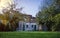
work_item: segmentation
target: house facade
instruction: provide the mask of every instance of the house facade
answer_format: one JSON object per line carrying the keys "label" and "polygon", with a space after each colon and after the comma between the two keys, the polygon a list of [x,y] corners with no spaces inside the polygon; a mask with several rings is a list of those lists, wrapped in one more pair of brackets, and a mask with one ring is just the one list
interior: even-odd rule
{"label": "house facade", "polygon": [[38,24],[36,22],[36,18],[31,16],[32,15],[25,15],[24,18],[26,20],[22,21],[19,21],[19,25],[17,29],[19,31],[34,31],[38,30]]}
{"label": "house facade", "polygon": [[19,31],[34,31],[38,30],[38,25],[35,23],[29,23],[23,22],[19,22],[19,25],[17,29]]}
{"label": "house facade", "polygon": [[47,31],[47,29],[46,25],[41,25],[43,24],[38,25],[36,22],[36,18],[34,17],[31,16],[33,15],[24,15],[24,21],[19,21],[19,25],[17,29],[15,30],[20,31],[38,31],[36,30],[43,31]]}

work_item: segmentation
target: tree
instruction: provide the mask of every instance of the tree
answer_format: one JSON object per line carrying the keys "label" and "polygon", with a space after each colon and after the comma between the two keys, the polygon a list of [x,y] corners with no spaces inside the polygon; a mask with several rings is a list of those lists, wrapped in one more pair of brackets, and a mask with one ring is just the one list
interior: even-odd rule
{"label": "tree", "polygon": [[53,19],[53,20],[55,23],[52,27],[52,31],[60,31],[60,14],[58,14],[54,16]]}
{"label": "tree", "polygon": [[[55,17],[56,19],[56,15],[57,17],[59,13],[60,15],[60,6],[59,8],[60,4],[59,6],[60,2],[59,3],[60,0],[54,0],[54,4],[53,2],[50,6],[46,7],[40,11],[39,11],[37,15],[36,15],[38,23],[40,24],[41,22],[48,27],[48,31],[53,31],[57,30],[58,25],[60,28],[59,24],[60,22],[54,22],[56,21],[60,21],[58,20],[59,18],[58,16],[56,20]],[[54,18],[55,21],[53,21]],[[57,26],[57,27],[56,28],[56,26]]]}
{"label": "tree", "polygon": [[[23,19],[23,14],[19,12],[18,10],[15,9],[15,4],[13,4],[9,6],[9,9],[6,9],[6,10],[5,9],[3,10],[3,14],[1,14],[0,18],[1,22],[3,25],[1,25],[1,28],[2,26],[5,26],[3,27],[4,28],[4,31],[13,31],[16,30],[17,27],[18,27],[18,22],[25,19]],[[14,10],[15,9],[15,10]]]}

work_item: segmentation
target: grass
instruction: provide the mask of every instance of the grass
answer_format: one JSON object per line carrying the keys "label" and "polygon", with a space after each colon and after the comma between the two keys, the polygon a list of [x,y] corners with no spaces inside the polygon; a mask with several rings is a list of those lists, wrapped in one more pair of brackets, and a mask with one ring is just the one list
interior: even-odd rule
{"label": "grass", "polygon": [[0,38],[60,38],[60,32],[0,32]]}

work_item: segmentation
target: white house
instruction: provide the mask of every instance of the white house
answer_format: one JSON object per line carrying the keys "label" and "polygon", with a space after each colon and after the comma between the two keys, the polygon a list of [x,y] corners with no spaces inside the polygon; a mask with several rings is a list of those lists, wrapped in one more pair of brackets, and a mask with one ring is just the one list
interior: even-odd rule
{"label": "white house", "polygon": [[47,27],[45,25],[41,26],[43,25],[38,25],[36,22],[36,18],[31,16],[32,15],[25,15],[24,18],[26,20],[22,21],[19,21],[19,25],[17,29],[19,31],[32,31],[41,30],[46,31],[47,29]]}
{"label": "white house", "polygon": [[34,31],[38,30],[38,25],[35,23],[26,23],[25,26],[25,30],[27,31],[31,30],[29,31]]}
{"label": "white house", "polygon": [[18,28],[16,29],[19,31],[34,31],[38,30],[38,25],[35,23],[28,23],[20,21],[19,24]]}
{"label": "white house", "polygon": [[31,16],[33,15],[24,15],[24,21],[19,21],[19,25],[17,29],[17,30],[24,31],[34,31],[38,30],[38,26],[36,22],[36,18],[34,17]]}

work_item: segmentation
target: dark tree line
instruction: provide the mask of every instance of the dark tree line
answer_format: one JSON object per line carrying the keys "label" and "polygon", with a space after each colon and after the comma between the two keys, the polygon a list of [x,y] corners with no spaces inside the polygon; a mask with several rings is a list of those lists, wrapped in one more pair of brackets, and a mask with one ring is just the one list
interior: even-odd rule
{"label": "dark tree line", "polygon": [[[49,4],[46,5],[49,6],[42,9],[40,9],[42,10],[38,12],[36,16],[38,24],[44,23],[42,24],[45,25],[46,25],[48,29],[48,31],[60,31],[60,0],[53,0],[53,4],[52,2],[51,5],[47,5]],[[49,0],[49,1],[50,1],[51,0]]]}

